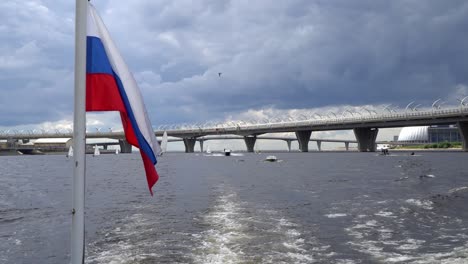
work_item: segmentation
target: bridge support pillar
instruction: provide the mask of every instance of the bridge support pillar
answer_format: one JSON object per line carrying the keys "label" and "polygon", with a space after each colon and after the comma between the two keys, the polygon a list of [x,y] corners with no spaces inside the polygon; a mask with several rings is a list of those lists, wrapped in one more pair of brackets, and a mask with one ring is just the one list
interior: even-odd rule
{"label": "bridge support pillar", "polygon": [[10,138],[8,139],[7,140],[7,147],[11,149],[14,148],[18,147],[17,146],[18,140]]}
{"label": "bridge support pillar", "polygon": [[132,153],[132,145],[125,140],[119,140],[120,150],[121,153]]}
{"label": "bridge support pillar", "polygon": [[297,131],[295,132],[299,143],[299,148],[301,152],[308,152],[308,145],[312,131],[308,130],[309,131]]}
{"label": "bridge support pillar", "polygon": [[257,137],[255,136],[244,136],[244,140],[247,148],[247,152],[254,152],[254,148]]}
{"label": "bridge support pillar", "polygon": [[354,128],[353,130],[355,135],[358,142],[358,150],[361,152],[375,152],[376,150],[376,140],[378,132],[378,128]]}
{"label": "bridge support pillar", "polygon": [[183,140],[185,147],[185,152],[188,153],[193,153],[194,151],[194,147],[196,142],[196,138],[192,137],[193,138],[183,138]]}
{"label": "bridge support pillar", "polygon": [[468,152],[468,122],[457,122],[457,126],[461,136],[462,140],[462,150],[466,152]]}
{"label": "bridge support pillar", "polygon": [[322,141],[317,141],[317,145],[318,151],[319,151],[323,150],[321,149]]}
{"label": "bridge support pillar", "polygon": [[293,141],[289,140],[285,140],[287,144],[288,150],[288,152],[291,152],[291,142]]}
{"label": "bridge support pillar", "polygon": [[202,152],[204,152],[203,143],[204,145],[204,140],[199,140],[200,148],[200,152],[204,153]]}
{"label": "bridge support pillar", "polygon": [[107,150],[108,149],[108,145],[103,145],[104,150]]}
{"label": "bridge support pillar", "polygon": [[346,151],[349,151],[349,142],[345,142],[345,147]]}

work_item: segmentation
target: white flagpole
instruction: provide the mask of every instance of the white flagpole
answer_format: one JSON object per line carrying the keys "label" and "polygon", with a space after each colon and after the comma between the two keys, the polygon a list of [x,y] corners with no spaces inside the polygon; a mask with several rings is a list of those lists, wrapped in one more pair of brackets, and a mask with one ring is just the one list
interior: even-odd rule
{"label": "white flagpole", "polygon": [[74,106],[74,123],[73,128],[74,160],[72,202],[72,221],[71,244],[71,264],[83,264],[85,252],[84,233],[84,223],[85,185],[85,149],[86,127],[86,112],[85,108],[86,88],[86,44],[87,12],[88,0],[76,0],[75,46],[75,73]]}

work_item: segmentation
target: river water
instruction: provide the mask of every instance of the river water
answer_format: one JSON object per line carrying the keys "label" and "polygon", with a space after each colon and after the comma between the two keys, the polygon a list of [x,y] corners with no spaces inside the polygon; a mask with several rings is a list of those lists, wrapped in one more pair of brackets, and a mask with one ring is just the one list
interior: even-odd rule
{"label": "river water", "polygon": [[[264,162],[265,154],[248,154],[226,157],[195,154],[169,153],[159,159],[157,169],[161,177],[154,189],[154,198],[149,195],[139,154],[87,156],[86,237],[86,263],[367,263],[468,263],[468,154],[459,152],[430,153],[424,152],[411,156],[404,152],[396,152],[389,156],[381,156],[375,153],[353,153],[315,152],[311,153],[275,153],[280,162]],[[72,161],[60,155],[41,156],[0,156],[0,263],[69,263]]]}

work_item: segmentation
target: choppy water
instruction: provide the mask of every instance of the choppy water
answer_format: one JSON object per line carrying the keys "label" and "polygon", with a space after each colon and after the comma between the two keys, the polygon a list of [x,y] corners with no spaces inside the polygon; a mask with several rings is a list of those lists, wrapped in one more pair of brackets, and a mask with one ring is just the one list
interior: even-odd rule
{"label": "choppy water", "polygon": [[[168,154],[161,158],[157,168],[161,178],[156,186],[154,198],[149,195],[139,155],[102,155],[96,158],[88,157],[86,226],[87,230],[87,263],[350,263],[468,263],[468,153],[423,153],[419,156],[409,156],[405,153],[397,153],[392,156],[379,156],[373,153],[279,153],[275,155],[283,162],[271,163],[262,161],[267,155],[249,154],[233,157],[205,156],[198,154]],[[12,156],[0,158],[0,263],[68,263],[70,243],[71,162],[62,156]]]}

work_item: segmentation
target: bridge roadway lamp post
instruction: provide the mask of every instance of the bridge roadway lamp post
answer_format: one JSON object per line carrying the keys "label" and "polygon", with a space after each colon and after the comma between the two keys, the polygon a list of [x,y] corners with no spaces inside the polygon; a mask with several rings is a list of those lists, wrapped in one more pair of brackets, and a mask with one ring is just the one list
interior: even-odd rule
{"label": "bridge roadway lamp post", "polygon": [[417,105],[413,107],[412,106],[412,111],[417,111],[419,110],[417,108],[422,105],[420,104]]}
{"label": "bridge roadway lamp post", "polygon": [[344,120],[346,117],[346,110],[341,113],[341,118]]}
{"label": "bridge roadway lamp post", "polygon": [[465,103],[464,103],[467,98],[468,100],[468,96],[466,96],[461,100],[460,101],[460,112],[463,112],[463,109],[465,105]]}
{"label": "bridge roadway lamp post", "polygon": [[392,112],[390,108],[391,104],[388,105],[383,108],[384,113],[386,109],[388,111],[389,111],[390,114],[392,114]]}
{"label": "bridge roadway lamp post", "polygon": [[366,108],[365,107],[361,107],[362,109],[368,112],[370,116],[372,116],[372,112]]}
{"label": "bridge roadway lamp post", "polygon": [[357,113],[362,120],[363,116],[360,112],[356,111],[355,110],[356,115]]}
{"label": "bridge roadway lamp post", "polygon": [[405,115],[407,118],[407,111],[410,106],[414,103],[416,102],[414,101],[410,102],[405,108]]}
{"label": "bridge roadway lamp post", "polygon": [[440,109],[440,105],[442,104],[437,105],[438,102],[442,100],[441,99],[440,97],[439,99],[435,100],[431,106],[432,110],[432,114],[434,114],[434,110],[436,109]]}
{"label": "bridge roadway lamp post", "polygon": [[351,115],[353,119],[354,117],[353,112],[347,109],[346,111],[345,109],[345,112],[349,112]]}

